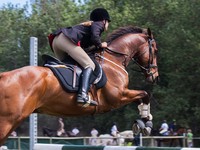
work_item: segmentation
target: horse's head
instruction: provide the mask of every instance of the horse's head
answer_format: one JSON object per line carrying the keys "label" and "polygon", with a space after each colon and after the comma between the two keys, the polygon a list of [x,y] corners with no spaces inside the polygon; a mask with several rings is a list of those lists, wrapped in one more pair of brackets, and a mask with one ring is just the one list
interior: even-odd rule
{"label": "horse's head", "polygon": [[158,50],[156,46],[156,42],[153,37],[153,35],[148,27],[148,29],[144,29],[137,27],[130,26],[126,27],[122,27],[116,30],[108,37],[107,41],[109,45],[108,51],[112,54],[117,54],[118,56],[122,56],[121,59],[117,58],[121,61],[125,68],[129,64],[130,60],[132,60],[141,68],[145,75],[148,82],[150,82],[154,83],[158,81],[158,77],[157,58],[157,54]]}
{"label": "horse's head", "polygon": [[145,75],[148,82],[152,82],[153,83],[158,82],[159,78],[157,63],[157,56],[158,50],[157,48],[155,39],[154,39],[150,29],[149,28],[143,32],[145,32],[145,34],[140,34],[144,36],[143,37],[141,40],[142,43],[141,44],[138,49],[138,50],[134,56],[133,55],[133,59],[140,68],[141,68]]}

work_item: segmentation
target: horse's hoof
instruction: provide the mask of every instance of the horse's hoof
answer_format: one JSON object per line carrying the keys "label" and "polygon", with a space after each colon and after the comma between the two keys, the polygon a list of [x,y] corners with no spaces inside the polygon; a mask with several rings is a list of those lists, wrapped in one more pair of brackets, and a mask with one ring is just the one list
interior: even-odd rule
{"label": "horse's hoof", "polygon": [[151,121],[147,121],[145,124],[146,128],[147,127],[153,128],[153,122]]}
{"label": "horse's hoof", "polygon": [[142,129],[142,132],[144,136],[149,136],[151,133],[151,128],[149,127],[144,127],[146,128]]}
{"label": "horse's hoof", "polygon": [[138,135],[139,134],[141,130],[139,126],[138,127],[138,123],[134,123],[132,127],[132,130],[134,135]]}
{"label": "horse's hoof", "polygon": [[145,128],[145,124],[144,123],[141,119],[138,119],[135,121],[141,129],[144,129]]}
{"label": "horse's hoof", "polygon": [[143,129],[142,130],[143,135],[148,136],[151,134],[151,131],[153,127],[153,125],[152,121],[147,121],[145,124],[145,128]]}

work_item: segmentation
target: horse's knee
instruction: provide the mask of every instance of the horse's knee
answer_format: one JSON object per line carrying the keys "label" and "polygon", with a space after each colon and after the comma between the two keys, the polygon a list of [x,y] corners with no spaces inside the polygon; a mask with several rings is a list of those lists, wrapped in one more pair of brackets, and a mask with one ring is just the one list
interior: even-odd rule
{"label": "horse's knee", "polygon": [[139,95],[143,100],[149,97],[147,92],[145,91],[141,91],[141,93]]}
{"label": "horse's knee", "polygon": [[148,92],[145,91],[141,94],[143,95],[142,102],[146,104],[149,104],[150,102],[150,98],[148,97],[150,97],[148,93]]}

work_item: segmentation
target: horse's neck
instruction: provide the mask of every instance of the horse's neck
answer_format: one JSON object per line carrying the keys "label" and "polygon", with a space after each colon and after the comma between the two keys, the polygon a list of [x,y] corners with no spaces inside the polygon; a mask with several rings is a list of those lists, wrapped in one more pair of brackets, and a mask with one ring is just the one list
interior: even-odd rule
{"label": "horse's neck", "polygon": [[[110,54],[106,52],[103,54],[105,55],[101,55],[102,57],[99,62],[101,65],[107,77],[108,82],[106,84],[103,88],[103,90],[99,90],[100,93],[96,95],[106,94],[106,96],[101,96],[101,98],[99,98],[100,102],[98,109],[99,112],[104,112],[109,111],[114,108],[115,108],[120,105],[120,97],[117,96],[119,93],[123,91],[123,88],[128,86],[128,74],[125,68],[122,64],[123,61],[120,61],[120,60],[116,58],[115,54]],[[110,92],[110,90],[111,88],[116,89],[115,93]],[[111,104],[113,105],[110,105]]]}
{"label": "horse's neck", "polygon": [[[104,57],[106,57],[111,60],[112,60],[119,65],[124,66],[122,67],[127,67],[132,58],[137,53],[139,49],[138,47],[144,43],[144,42],[141,37],[137,34],[131,34],[129,35],[124,37],[117,40],[112,42],[108,47],[113,51],[114,51],[113,53],[108,50],[105,55],[107,55]],[[139,39],[141,40],[138,40]],[[114,53],[115,52],[117,53]]]}

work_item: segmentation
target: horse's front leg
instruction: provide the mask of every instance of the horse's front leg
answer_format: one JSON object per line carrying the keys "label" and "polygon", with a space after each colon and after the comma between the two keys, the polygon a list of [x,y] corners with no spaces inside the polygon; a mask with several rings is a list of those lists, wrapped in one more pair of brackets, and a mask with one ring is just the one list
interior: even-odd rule
{"label": "horse's front leg", "polygon": [[139,134],[140,130],[141,131],[145,134],[143,135],[149,135],[153,126],[152,119],[152,115],[150,113],[150,101],[149,96],[147,92],[142,90],[132,90],[126,89],[125,91],[124,89],[122,103],[127,103],[135,101],[135,102],[139,102],[138,108],[139,110],[139,112],[141,119],[142,120],[138,119],[136,120],[133,126],[133,130],[135,134]]}
{"label": "horse's front leg", "polygon": [[139,111],[139,113],[142,119],[146,119],[146,121],[151,120],[152,117],[150,113],[150,101],[149,96],[147,92],[142,90],[131,90],[127,89],[125,90],[124,90],[122,94],[123,96],[121,100],[121,103],[125,104],[128,103],[133,102],[137,102],[139,103],[138,107]]}
{"label": "horse's front leg", "polygon": [[135,90],[125,89],[124,91],[123,89],[122,96],[123,94],[122,103],[138,102],[142,102],[140,101],[141,99],[143,103],[148,104],[149,104],[150,100],[149,101],[149,96],[147,92],[143,90]]}

